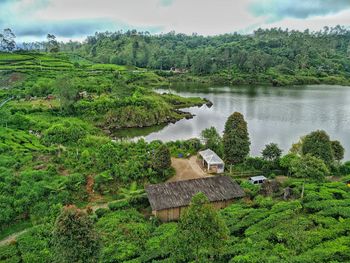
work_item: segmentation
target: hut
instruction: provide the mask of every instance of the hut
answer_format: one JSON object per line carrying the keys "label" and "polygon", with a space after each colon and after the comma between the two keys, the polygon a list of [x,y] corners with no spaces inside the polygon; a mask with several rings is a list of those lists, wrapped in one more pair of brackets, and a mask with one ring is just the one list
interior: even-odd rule
{"label": "hut", "polygon": [[200,192],[204,193],[208,198],[211,204],[217,209],[223,208],[232,203],[235,199],[243,197],[245,194],[238,184],[229,177],[223,176],[217,176],[215,177],[209,177],[173,182],[164,183],[146,186],[146,191],[152,210],[152,214],[164,222],[178,220],[190,203],[193,196]]}
{"label": "hut", "polygon": [[215,152],[210,149],[205,149],[207,150],[201,151],[198,154],[202,164],[202,167],[209,173],[223,173],[224,171],[224,162]]}

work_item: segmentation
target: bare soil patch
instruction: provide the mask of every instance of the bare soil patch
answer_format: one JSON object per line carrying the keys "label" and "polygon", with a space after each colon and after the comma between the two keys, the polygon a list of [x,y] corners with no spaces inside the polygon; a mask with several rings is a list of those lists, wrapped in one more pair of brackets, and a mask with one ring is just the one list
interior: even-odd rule
{"label": "bare soil patch", "polygon": [[203,171],[197,162],[197,160],[196,156],[193,156],[188,159],[176,158],[172,158],[172,165],[176,172],[176,175],[169,179],[167,182],[173,182],[177,181],[194,179],[206,177],[211,176]]}

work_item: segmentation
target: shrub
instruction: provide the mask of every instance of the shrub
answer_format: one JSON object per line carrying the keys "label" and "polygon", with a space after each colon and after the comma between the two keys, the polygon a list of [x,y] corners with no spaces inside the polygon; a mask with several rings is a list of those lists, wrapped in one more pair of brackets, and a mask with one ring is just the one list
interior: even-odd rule
{"label": "shrub", "polygon": [[98,208],[95,212],[95,213],[99,219],[100,218],[103,217],[103,216],[109,212],[110,212],[110,209],[106,208]]}
{"label": "shrub", "polygon": [[108,204],[109,209],[112,211],[120,210],[121,209],[125,209],[129,207],[130,205],[128,201],[126,200],[117,200],[119,201],[115,201]]}
{"label": "shrub", "polygon": [[43,139],[45,143],[49,144],[54,143],[60,144],[71,143],[75,143],[80,139],[84,137],[87,133],[86,128],[79,124],[66,121],[63,123],[55,124],[53,125],[45,131]]}

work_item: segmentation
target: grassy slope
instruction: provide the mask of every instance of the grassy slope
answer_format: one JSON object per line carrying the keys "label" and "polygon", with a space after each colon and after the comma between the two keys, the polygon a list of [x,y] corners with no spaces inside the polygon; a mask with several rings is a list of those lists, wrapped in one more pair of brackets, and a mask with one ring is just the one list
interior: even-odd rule
{"label": "grassy slope", "polygon": [[[3,75],[1,86],[6,87],[16,86],[16,89],[0,90],[0,98],[4,99],[12,94],[23,96],[48,95],[39,91],[47,89],[47,86],[53,86],[54,80],[62,74],[68,74],[73,78],[80,91],[88,91],[89,98],[78,101],[75,105],[78,117],[91,121],[106,130],[111,129],[152,126],[175,121],[187,116],[187,114],[174,110],[179,108],[197,105],[201,105],[206,102],[198,98],[186,98],[174,97],[170,99],[168,95],[161,95],[145,89],[140,93],[133,95],[138,86],[151,87],[165,85],[164,80],[153,72],[141,69],[110,64],[94,64],[82,58],[73,55],[61,54],[50,54],[36,53],[16,54],[0,53],[0,71]],[[10,103],[15,110],[20,108],[26,111],[43,111],[48,113],[52,111],[59,111],[59,100],[48,101],[40,98],[29,101],[20,100]],[[53,93],[58,91],[51,88]]]}
{"label": "grassy slope", "polygon": [[[120,184],[129,184],[133,179],[141,183],[146,180],[157,180],[155,172],[151,169],[144,171],[145,163],[150,161],[147,153],[153,149],[142,142],[138,144],[124,142],[116,144],[113,155],[124,154],[115,161],[125,172],[121,175],[113,171],[115,184],[102,177],[112,173],[110,164],[107,168],[94,164],[99,158],[101,147],[111,141],[101,129],[152,125],[180,119],[187,115],[177,111],[178,108],[204,104],[201,98],[183,98],[176,96],[158,94],[147,88],[138,88],[139,85],[162,85],[164,80],[154,73],[134,68],[128,68],[115,65],[93,64],[77,57],[68,57],[64,54],[8,54],[0,53],[0,61],[2,65],[0,89],[0,102],[15,95],[17,98],[7,103],[0,110],[0,229],[2,235],[13,231],[8,229],[15,229],[28,220],[39,223],[56,211],[57,205],[71,203],[83,206],[87,204],[86,179],[89,175],[100,176],[99,190],[106,196],[100,196],[99,200],[109,199],[110,192],[117,193]],[[88,91],[90,97],[77,101],[74,105],[75,113],[71,116],[61,112],[60,103],[56,95],[57,90],[53,88],[52,82],[63,73],[69,73],[78,84],[78,89]],[[45,99],[47,92],[53,93],[57,98],[50,100]],[[41,96],[33,97],[35,92],[42,92]],[[134,162],[128,162],[131,155]],[[113,122],[107,123],[114,116]]]}

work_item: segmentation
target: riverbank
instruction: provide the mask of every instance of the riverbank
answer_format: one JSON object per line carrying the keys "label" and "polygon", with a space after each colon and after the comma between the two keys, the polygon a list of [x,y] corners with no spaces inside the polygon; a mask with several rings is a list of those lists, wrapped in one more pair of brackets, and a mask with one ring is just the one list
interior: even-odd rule
{"label": "riverbank", "polygon": [[252,85],[275,86],[283,86],[306,85],[316,85],[321,84],[350,86],[350,76],[340,75],[321,75],[321,76],[310,74],[311,75],[299,74],[291,75],[272,72],[251,74],[222,71],[223,72],[215,73],[208,75],[195,75],[190,73],[180,74],[169,74],[166,78],[170,83],[185,82],[199,83],[211,85]]}

